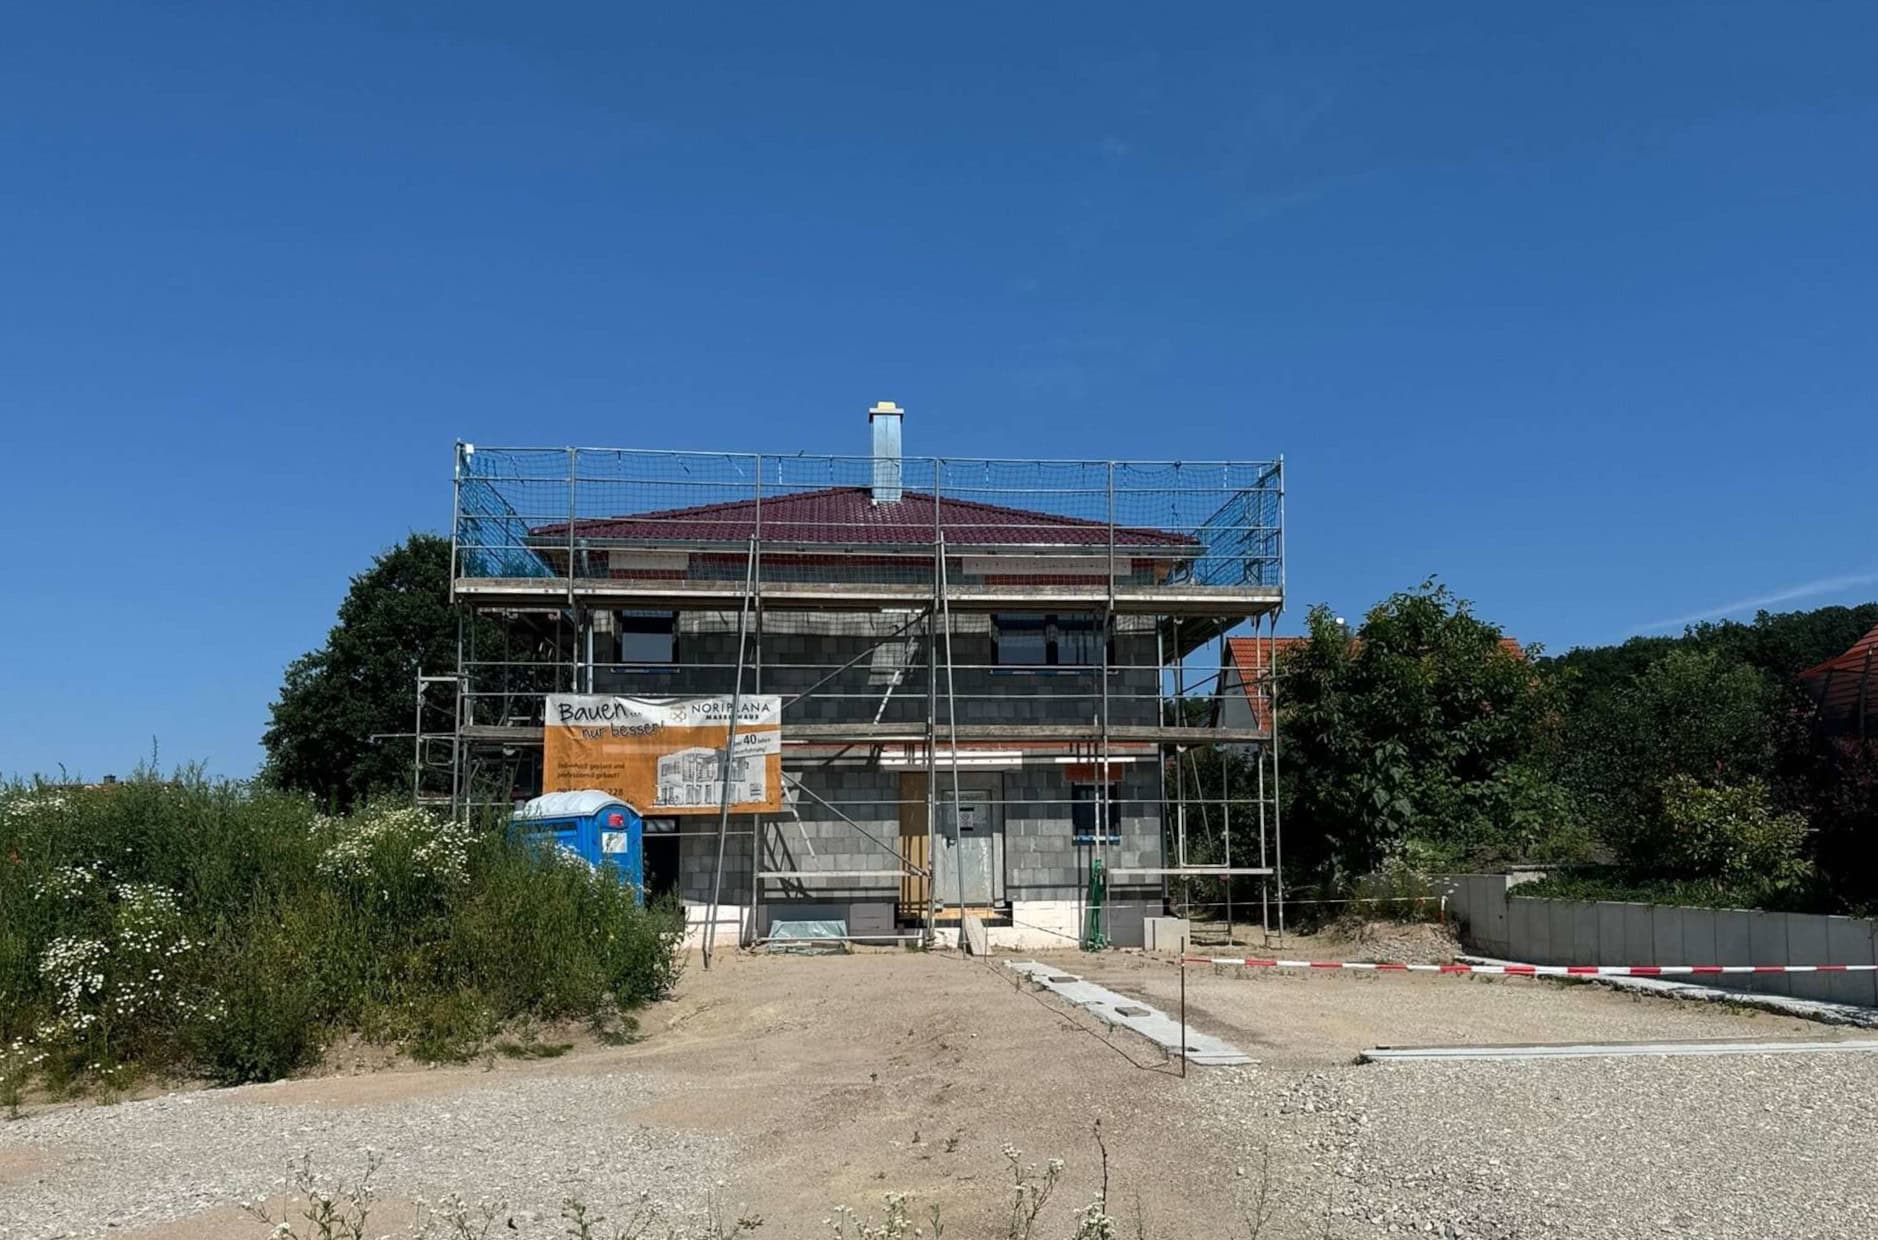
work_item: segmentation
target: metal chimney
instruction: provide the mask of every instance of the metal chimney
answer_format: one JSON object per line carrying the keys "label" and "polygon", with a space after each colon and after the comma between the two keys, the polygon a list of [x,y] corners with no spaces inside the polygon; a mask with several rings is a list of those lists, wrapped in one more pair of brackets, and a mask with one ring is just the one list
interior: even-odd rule
{"label": "metal chimney", "polygon": [[904,411],[891,401],[882,401],[871,407],[868,413],[872,437],[872,499],[875,504],[899,501],[902,497],[902,419]]}

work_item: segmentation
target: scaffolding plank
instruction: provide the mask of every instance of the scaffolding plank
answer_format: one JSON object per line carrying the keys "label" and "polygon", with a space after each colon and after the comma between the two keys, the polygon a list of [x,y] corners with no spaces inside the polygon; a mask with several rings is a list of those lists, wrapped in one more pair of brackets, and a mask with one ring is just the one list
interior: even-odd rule
{"label": "scaffolding plank", "polygon": [[[873,744],[895,743],[924,744],[928,738],[924,725],[860,722],[783,724],[784,741]],[[1268,739],[1268,732],[1258,728],[1165,727],[1148,725],[1111,725],[1107,735],[1112,742],[1211,744],[1255,743]],[[1098,724],[1009,724],[959,725],[955,732],[960,743],[991,741],[1099,741],[1103,731]],[[463,727],[463,738],[528,744],[541,742],[540,726],[470,724]],[[948,739],[953,729],[941,728]]]}
{"label": "scaffolding plank", "polygon": [[[1117,742],[1166,742],[1191,744],[1254,743],[1268,739],[1269,734],[1261,728],[1232,728],[1110,724],[1107,730],[1108,739]],[[959,725],[955,731],[960,741],[1001,740],[1042,740],[1099,741],[1104,731],[1097,723],[1053,724],[1015,723]],[[924,726],[905,724],[842,723],[784,724],[786,734],[800,740],[884,742],[895,740],[925,742]],[[948,725],[942,731],[949,738],[953,731]]]}
{"label": "scaffolding plank", "polygon": [[876,870],[779,870],[759,871],[756,876],[760,879],[789,880],[814,879],[856,879],[865,878],[898,880],[906,872],[901,869],[880,869]]}
{"label": "scaffolding plank", "polygon": [[1119,867],[1111,869],[1107,872],[1116,877],[1219,877],[1242,876],[1269,876],[1275,872],[1271,867],[1187,866],[1183,867]]}
{"label": "scaffolding plank", "polygon": [[[1099,611],[1112,605],[1116,613],[1250,618],[1279,609],[1285,599],[1281,588],[1269,586],[1115,586],[1113,593],[1100,585],[950,586],[947,605],[956,611],[1050,611],[1070,607]],[[739,582],[547,577],[458,577],[453,580],[454,596],[485,606],[537,603],[552,599],[590,604],[692,608],[703,606],[736,607],[744,598]],[[931,584],[763,582],[759,594],[765,608],[850,609],[898,609],[922,607],[931,601],[934,592]]]}

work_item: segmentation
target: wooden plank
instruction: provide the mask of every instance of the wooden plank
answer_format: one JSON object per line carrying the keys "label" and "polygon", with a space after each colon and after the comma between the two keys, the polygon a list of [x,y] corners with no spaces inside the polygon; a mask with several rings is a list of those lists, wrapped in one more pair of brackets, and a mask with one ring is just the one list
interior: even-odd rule
{"label": "wooden plank", "polygon": [[983,920],[975,915],[967,914],[963,921],[967,950],[971,955],[983,957],[989,955],[988,936]]}
{"label": "wooden plank", "polygon": [[962,910],[956,905],[941,907],[934,916],[937,922],[950,924],[959,922],[962,916],[970,916],[989,921],[1008,918],[1009,909],[987,906],[972,906]]}
{"label": "wooden plank", "polygon": [[900,888],[900,913],[907,919],[924,918],[930,896],[930,871],[927,828],[927,777],[925,772],[901,772],[899,788],[900,855],[909,868],[916,867],[927,872],[902,874]]}

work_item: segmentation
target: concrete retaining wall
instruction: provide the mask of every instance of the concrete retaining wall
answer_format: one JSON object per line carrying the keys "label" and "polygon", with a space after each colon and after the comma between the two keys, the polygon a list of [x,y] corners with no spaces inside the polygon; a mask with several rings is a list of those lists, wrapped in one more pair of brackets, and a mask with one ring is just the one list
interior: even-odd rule
{"label": "concrete retaining wall", "polygon": [[1436,881],[1438,885],[1445,885],[1448,893],[1446,908],[1448,915],[1466,926],[1472,942],[1487,954],[1509,957],[1512,941],[1531,942],[1535,935],[1544,933],[1546,927],[1533,925],[1534,910],[1522,907],[1517,914],[1506,898],[1513,887],[1544,876],[1541,871],[1504,874],[1471,874],[1447,876]]}
{"label": "concrete retaining wall", "polygon": [[[1541,874],[1461,875],[1447,877],[1449,915],[1461,922],[1466,939],[1483,954],[1533,964],[1661,965],[1870,964],[1878,960],[1878,922],[1859,918],[1615,902],[1592,902],[1518,896],[1517,885]],[[1845,974],[1795,974],[1676,979],[1725,988],[1878,1007],[1878,973]]]}

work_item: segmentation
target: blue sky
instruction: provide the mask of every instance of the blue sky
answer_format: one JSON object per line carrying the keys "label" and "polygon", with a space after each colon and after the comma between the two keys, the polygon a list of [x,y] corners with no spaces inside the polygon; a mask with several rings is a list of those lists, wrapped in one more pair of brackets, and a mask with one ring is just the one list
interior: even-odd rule
{"label": "blue sky", "polygon": [[908,452],[957,455],[1288,458],[1291,627],[1320,599],[1347,613],[1436,572],[1514,634],[1559,650],[1783,595],[1782,608],[1878,597],[1873,477],[1878,190],[1878,9],[1870,4],[995,6],[86,5],[13,6],[0,28],[0,522],[12,542],[0,644],[0,771],[123,771],[149,752],[246,774],[283,665],[321,640],[350,575],[404,532],[447,525],[452,441],[862,452],[871,401],[906,406]]}

